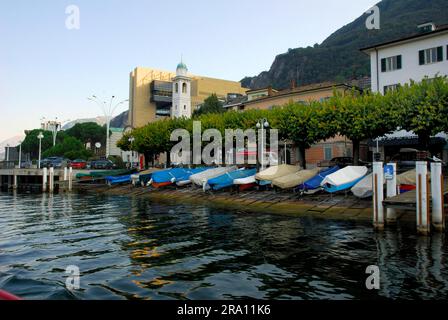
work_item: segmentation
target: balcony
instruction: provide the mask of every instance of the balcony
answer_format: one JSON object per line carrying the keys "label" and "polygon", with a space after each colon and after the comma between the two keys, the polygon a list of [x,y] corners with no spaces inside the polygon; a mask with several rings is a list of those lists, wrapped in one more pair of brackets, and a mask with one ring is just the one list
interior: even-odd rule
{"label": "balcony", "polygon": [[157,108],[156,111],[156,115],[159,116],[169,116],[171,115],[171,111],[170,109],[162,108]]}

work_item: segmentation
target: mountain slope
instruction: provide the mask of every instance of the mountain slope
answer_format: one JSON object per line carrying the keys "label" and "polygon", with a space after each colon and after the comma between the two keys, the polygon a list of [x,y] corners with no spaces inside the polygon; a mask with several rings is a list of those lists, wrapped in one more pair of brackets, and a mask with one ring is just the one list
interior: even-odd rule
{"label": "mountain slope", "polygon": [[278,89],[286,88],[293,79],[300,85],[328,81],[345,81],[370,75],[369,57],[359,51],[360,48],[414,34],[417,30],[417,25],[425,22],[432,21],[438,25],[448,24],[448,0],[383,0],[378,4],[381,14],[381,30],[367,30],[365,23],[368,15],[364,14],[351,23],[343,27],[328,37],[322,44],[312,47],[291,49],[286,53],[278,55],[275,59],[269,71],[263,72],[257,76],[244,78],[241,82],[244,87],[255,89],[272,85]]}

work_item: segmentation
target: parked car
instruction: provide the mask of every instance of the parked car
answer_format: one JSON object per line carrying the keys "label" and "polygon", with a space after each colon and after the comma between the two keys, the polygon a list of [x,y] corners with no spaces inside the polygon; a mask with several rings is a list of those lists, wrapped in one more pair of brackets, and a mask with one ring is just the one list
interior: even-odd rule
{"label": "parked car", "polygon": [[28,169],[32,167],[32,161],[22,161],[20,165],[20,168]]}
{"label": "parked car", "polygon": [[87,167],[87,162],[84,160],[80,159],[76,159],[72,161],[71,160],[70,166],[74,169],[86,169]]}
{"label": "parked car", "polygon": [[51,167],[56,168],[61,168],[66,167],[70,164],[70,160],[66,159],[62,157],[50,157],[42,160],[41,161],[41,168],[47,167],[47,168]]}
{"label": "parked car", "polygon": [[91,169],[111,169],[115,168],[115,166],[113,162],[109,160],[98,160],[96,161],[92,161],[90,165]]}
{"label": "parked car", "polygon": [[336,157],[332,159],[328,161],[329,160],[322,161],[319,163],[319,167],[332,167],[337,165],[338,166],[341,168],[343,168],[350,165],[353,165],[354,162],[352,157]]}

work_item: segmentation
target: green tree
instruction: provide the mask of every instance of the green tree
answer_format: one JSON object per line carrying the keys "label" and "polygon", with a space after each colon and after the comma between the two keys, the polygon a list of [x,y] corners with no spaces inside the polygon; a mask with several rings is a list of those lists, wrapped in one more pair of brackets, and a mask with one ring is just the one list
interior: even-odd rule
{"label": "green tree", "polygon": [[337,94],[328,101],[330,109],[332,104],[336,107],[333,110],[334,114],[333,121],[336,132],[350,139],[353,145],[353,157],[355,166],[359,164],[360,154],[360,145],[361,141],[371,138],[379,137],[391,132],[396,129],[399,123],[399,113],[391,108],[391,104],[387,103],[389,99],[379,94],[366,93],[362,94],[353,90],[351,93],[345,95]]}
{"label": "green tree", "polygon": [[103,146],[106,142],[107,130],[105,126],[101,126],[94,122],[89,122],[87,123],[77,123],[71,128],[65,131],[67,135],[71,136],[77,139],[83,143],[91,142],[92,143],[100,142]]}
{"label": "green tree", "polygon": [[291,103],[281,108],[276,108],[271,111],[277,114],[274,116],[275,120],[273,124],[279,131],[279,138],[293,141],[297,145],[299,152],[299,161],[303,168],[306,168],[306,150],[319,141],[327,139],[335,135],[331,125],[329,125],[324,120],[327,115],[321,103],[313,102],[307,105],[295,103]]}
{"label": "green tree", "polygon": [[431,137],[442,131],[448,131],[447,121],[448,113],[448,82],[447,77],[437,77],[433,79],[424,79],[421,83],[417,84],[413,82],[410,85],[406,85],[395,91],[391,98],[396,106],[401,112],[401,127],[406,130],[411,131],[418,135],[419,139],[419,145],[425,150],[429,150],[430,140]]}
{"label": "green tree", "polygon": [[64,157],[72,160],[80,158],[83,159],[87,159],[93,155],[90,151],[86,150],[83,143],[77,139],[73,137],[67,136],[62,142],[57,144],[53,147],[47,150],[43,153],[43,157],[47,157],[56,156]]}
{"label": "green tree", "polygon": [[204,114],[215,113],[221,113],[225,112],[224,107],[223,109],[223,104],[218,98],[216,94],[212,94],[212,95],[205,99],[204,102],[201,107],[193,112],[193,117],[197,117]]}
{"label": "green tree", "polygon": [[[40,129],[34,129],[26,132],[26,136],[22,144],[22,152],[30,154],[32,159],[37,159],[39,151],[39,139],[37,138],[40,133],[42,133],[44,137],[42,140],[42,153],[49,149],[53,146],[53,135],[51,131],[47,131]],[[56,143],[59,143],[64,140],[65,134],[64,132],[58,132],[57,136]]]}

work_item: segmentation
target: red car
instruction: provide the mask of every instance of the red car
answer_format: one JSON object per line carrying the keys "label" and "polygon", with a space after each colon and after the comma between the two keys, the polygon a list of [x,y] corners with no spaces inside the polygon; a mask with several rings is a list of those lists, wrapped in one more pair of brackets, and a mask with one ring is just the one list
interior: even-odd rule
{"label": "red car", "polygon": [[74,169],[86,169],[87,165],[87,162],[81,159],[76,159],[71,162],[71,167]]}

